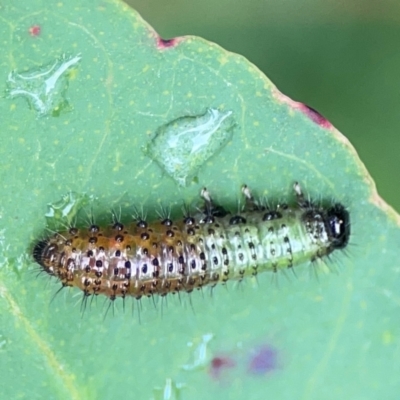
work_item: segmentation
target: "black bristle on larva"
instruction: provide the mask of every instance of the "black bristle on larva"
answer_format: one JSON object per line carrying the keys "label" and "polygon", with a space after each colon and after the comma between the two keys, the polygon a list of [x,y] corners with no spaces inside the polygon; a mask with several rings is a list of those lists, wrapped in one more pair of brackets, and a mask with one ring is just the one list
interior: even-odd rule
{"label": "black bristle on larva", "polygon": [[42,264],[43,253],[46,248],[48,244],[48,240],[40,240],[34,245],[33,252],[32,252],[34,260],[39,264]]}
{"label": "black bristle on larva", "polygon": [[54,234],[47,239],[38,241],[33,248],[33,259],[48,273],[57,277],[63,286],[74,286],[79,288],[87,295],[103,294],[112,300],[118,297],[131,296],[137,298],[156,295],[164,296],[170,293],[188,292],[232,280],[240,280],[247,276],[253,276],[264,271],[276,272],[280,270],[293,268],[328,256],[334,251],[343,249],[349,244],[351,231],[349,211],[339,202],[315,202],[305,197],[298,183],[293,187],[297,200],[295,204],[280,203],[273,207],[268,207],[253,198],[248,187],[244,185],[242,192],[246,200],[245,207],[239,213],[231,214],[213,201],[209,192],[203,188],[201,195],[204,201],[204,209],[193,216],[188,212],[182,217],[175,220],[168,217],[150,223],[143,218],[137,218],[130,223],[114,220],[113,224],[105,226],[93,225],[86,229],[76,228]]}

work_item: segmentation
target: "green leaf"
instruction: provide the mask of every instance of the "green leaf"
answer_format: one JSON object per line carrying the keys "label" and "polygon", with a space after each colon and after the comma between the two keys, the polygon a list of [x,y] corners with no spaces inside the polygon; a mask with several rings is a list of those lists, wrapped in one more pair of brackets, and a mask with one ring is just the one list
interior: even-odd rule
{"label": "green leaf", "polygon": [[[375,186],[351,144],[318,113],[282,95],[258,69],[243,58],[195,36],[163,41],[134,11],[118,1],[92,1],[89,8],[78,1],[61,2],[36,0],[16,6],[11,0],[0,6],[0,34],[2,38],[1,72],[4,84],[4,95],[0,102],[1,170],[2,185],[0,259],[0,354],[3,398],[120,398],[204,398],[259,399],[268,396],[281,399],[394,398],[393,388],[398,388],[400,326],[398,322],[400,217],[379,198]],[[258,195],[279,198],[291,197],[291,186],[297,179],[312,197],[333,198],[348,206],[352,222],[352,236],[348,251],[334,255],[327,265],[339,274],[322,274],[309,265],[297,268],[297,278],[260,274],[257,284],[248,280],[238,288],[236,284],[186,296],[111,303],[97,297],[82,313],[80,290],[62,291],[52,299],[60,284],[40,274],[31,256],[32,244],[46,234],[45,225],[74,219],[78,210],[89,202],[101,222],[108,220],[112,208],[144,207],[153,218],[158,206],[171,206],[174,215],[179,215],[182,202],[197,202],[201,188],[206,185],[220,203],[235,208],[244,182]],[[191,147],[185,140],[182,152],[172,153],[173,127],[180,133],[188,125],[203,123],[209,109],[229,118],[228,123],[212,125],[219,135],[217,141],[206,140],[199,157],[190,160]],[[249,364],[255,355],[277,359],[278,368],[269,373],[253,374]],[[183,171],[164,162],[170,157],[183,162]],[[212,360],[223,367],[220,375],[209,369]]]}

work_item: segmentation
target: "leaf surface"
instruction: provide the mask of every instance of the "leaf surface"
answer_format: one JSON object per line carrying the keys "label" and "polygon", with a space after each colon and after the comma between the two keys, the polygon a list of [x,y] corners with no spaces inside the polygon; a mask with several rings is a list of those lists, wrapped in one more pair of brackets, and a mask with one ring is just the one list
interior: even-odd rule
{"label": "leaf surface", "polygon": [[[71,398],[75,399],[140,398],[203,398],[258,399],[268,396],[283,399],[394,398],[393,388],[398,387],[400,327],[398,317],[400,218],[377,195],[375,186],[351,145],[331,124],[313,110],[282,95],[258,69],[244,58],[195,36],[163,41],[134,11],[118,1],[93,1],[90,7],[79,1],[59,2],[34,0],[20,6],[9,1],[0,6],[0,33],[2,40],[1,74],[4,84],[4,95],[0,102],[0,178],[2,183],[0,261],[0,368],[4,398]],[[108,221],[110,208],[144,207],[153,218],[159,206],[171,206],[173,216],[180,215],[181,202],[196,203],[203,185],[223,204],[235,209],[244,182],[258,195],[274,199],[290,198],[293,181],[299,181],[311,197],[333,198],[348,206],[352,222],[352,238],[348,249],[326,263],[339,274],[315,273],[313,266],[299,267],[296,277],[260,275],[256,283],[252,281],[187,296],[115,302],[111,307],[99,297],[89,304],[82,316],[80,291],[63,291],[50,302],[59,285],[42,274],[37,279],[31,253],[32,243],[45,235],[45,224],[73,221],[79,208],[92,204],[99,222]],[[188,143],[183,131],[196,128],[198,141]],[[217,134],[208,139],[199,127],[209,123]],[[264,364],[272,363],[271,371]]]}

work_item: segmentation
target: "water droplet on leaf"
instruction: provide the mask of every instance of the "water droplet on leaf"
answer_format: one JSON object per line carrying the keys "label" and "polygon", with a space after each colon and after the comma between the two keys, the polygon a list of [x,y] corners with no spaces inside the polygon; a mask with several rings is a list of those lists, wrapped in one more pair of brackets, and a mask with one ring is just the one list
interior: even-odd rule
{"label": "water droplet on leaf", "polygon": [[69,72],[81,59],[81,55],[71,57],[64,56],[58,59],[53,63],[21,73],[14,71],[10,72],[7,79],[7,83],[6,96],[10,98],[24,97],[32,108],[36,110],[38,116],[43,116],[47,115],[58,116],[61,111],[70,108],[66,98],[66,93],[69,83]]}
{"label": "water droplet on leaf", "polygon": [[93,201],[93,197],[83,194],[78,194],[74,192],[70,192],[66,194],[58,201],[48,204],[48,210],[45,215],[47,219],[49,226],[57,226],[61,220],[64,223],[70,223],[75,218],[78,211],[85,205],[92,201]]}
{"label": "water droplet on leaf", "polygon": [[222,111],[210,108],[204,114],[193,116],[184,116],[176,119],[158,128],[154,137],[144,150],[147,154],[157,162],[167,174],[171,176],[179,185],[186,186],[195,176],[198,171],[205,162],[223,148],[231,139],[236,125],[232,111]]}

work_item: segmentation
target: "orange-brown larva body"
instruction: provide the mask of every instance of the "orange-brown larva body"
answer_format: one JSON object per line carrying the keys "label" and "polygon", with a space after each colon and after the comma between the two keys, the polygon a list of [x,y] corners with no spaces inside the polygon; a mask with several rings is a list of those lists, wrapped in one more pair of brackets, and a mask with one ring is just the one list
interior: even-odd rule
{"label": "orange-brown larva body", "polygon": [[207,205],[203,213],[194,217],[186,216],[175,221],[168,218],[150,223],[143,220],[138,220],[126,226],[119,221],[108,227],[100,227],[94,224],[87,229],[71,228],[67,231],[57,233],[36,245],[33,256],[46,272],[57,277],[64,286],[77,286],[87,295],[103,294],[113,300],[117,297],[133,296],[137,298],[157,294],[162,296],[182,291],[189,292],[207,285],[223,283],[230,279],[239,280],[246,276],[267,270],[275,272],[280,269],[289,268],[323,257],[347,245],[350,234],[349,214],[341,204],[335,203],[328,206],[317,205],[305,200],[299,187],[295,188],[298,201],[294,206],[280,205],[272,209],[256,205],[249,194],[247,210],[233,216],[225,212],[221,213],[212,203],[210,197],[205,197]]}

